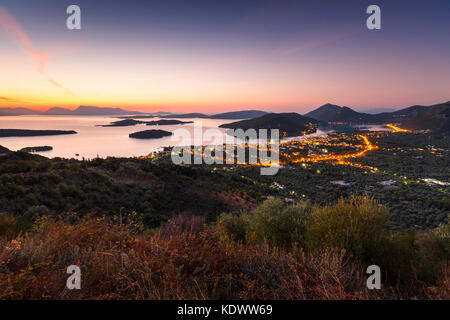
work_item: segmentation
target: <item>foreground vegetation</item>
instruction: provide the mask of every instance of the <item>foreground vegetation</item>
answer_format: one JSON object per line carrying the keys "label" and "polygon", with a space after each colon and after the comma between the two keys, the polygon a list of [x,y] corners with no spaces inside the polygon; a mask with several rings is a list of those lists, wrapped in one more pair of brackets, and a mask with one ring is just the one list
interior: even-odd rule
{"label": "foreground vegetation", "polygon": [[[19,217],[5,214],[0,216],[0,298],[7,299],[328,299],[450,299],[450,229],[448,224],[442,224],[438,228],[421,233],[388,231],[389,210],[369,197],[355,197],[346,201],[342,199],[333,206],[318,206],[305,202],[287,206],[277,198],[267,200],[253,210],[232,214],[221,214],[215,222],[205,223],[205,217],[191,216],[179,216],[157,229],[145,228],[142,216],[134,213],[126,214],[122,212],[117,216],[90,217],[73,214],[57,218],[44,215],[36,217],[32,227],[22,223]],[[367,290],[365,269],[372,264],[380,265],[382,275],[382,290]],[[82,290],[69,290],[65,288],[67,279],[66,268],[74,264],[80,266],[82,271]]]}
{"label": "foreground vegetation", "polygon": [[[372,133],[369,137],[373,144],[379,148],[368,153],[363,157],[350,160],[355,164],[377,168],[377,171],[345,165],[336,165],[327,162],[300,164],[281,169],[276,176],[261,176],[259,168],[251,167],[238,167],[228,171],[217,170],[216,176],[231,176],[236,180],[244,180],[251,181],[253,186],[260,187],[257,191],[266,196],[286,197],[299,201],[308,198],[312,203],[324,205],[336,203],[340,197],[348,198],[354,195],[360,195],[369,194],[389,208],[391,214],[388,228],[394,230],[421,229],[433,229],[445,222],[450,209],[450,185],[428,185],[422,178],[431,178],[450,183],[450,138],[446,136],[406,133],[385,133],[381,134]],[[318,146],[318,148],[327,148],[329,152],[340,152],[337,146],[335,151],[328,146]],[[334,185],[332,181],[340,181],[348,183],[347,185]],[[381,185],[383,181],[392,181],[392,185]],[[347,137],[343,136],[344,141],[352,139],[349,132]],[[275,183],[283,187],[276,187]]]}
{"label": "foreground vegetation", "polygon": [[233,211],[254,206],[256,202],[248,196],[246,191],[250,190],[246,181],[237,180],[232,177],[219,177],[202,168],[176,166],[170,163],[157,165],[146,159],[122,158],[94,159],[90,161],[83,161],[60,159],[49,159],[36,155],[20,152],[11,152],[7,149],[0,147],[0,213],[10,213],[25,219],[30,224],[35,217],[40,215],[65,216],[74,212],[78,214],[113,215],[122,210],[135,211],[143,215],[146,227],[156,227],[179,214],[204,215],[209,221],[222,212]]}
{"label": "foreground vegetation", "polygon": [[[261,176],[258,167],[225,166],[176,166],[164,158],[139,159],[133,158],[122,159],[114,158],[86,160],[48,159],[37,155],[0,148],[0,299],[377,299],[450,299],[450,242],[448,185],[428,185],[423,177],[448,182],[449,139],[445,137],[405,134],[379,134],[373,141],[379,148],[356,160],[362,167],[317,163],[288,166],[274,176]],[[66,290],[67,270],[68,265],[79,265],[82,271],[82,290]],[[382,290],[368,290],[366,269],[371,264],[379,265],[382,273]],[[336,186],[336,181],[349,182]],[[377,167],[372,171],[363,166]]]}

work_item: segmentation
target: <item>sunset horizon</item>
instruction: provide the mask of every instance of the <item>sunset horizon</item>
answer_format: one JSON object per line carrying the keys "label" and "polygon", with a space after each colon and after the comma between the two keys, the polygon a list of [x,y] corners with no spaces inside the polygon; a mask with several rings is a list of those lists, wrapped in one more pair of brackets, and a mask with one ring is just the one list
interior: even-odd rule
{"label": "sunset horizon", "polygon": [[34,300],[32,308],[18,308],[18,303],[8,303],[13,314],[26,309],[38,313],[39,300],[45,300],[43,315],[52,310],[51,301],[70,301],[66,309],[92,316],[91,312],[78,307],[79,300],[107,311],[130,316],[140,309],[151,318],[176,319],[287,319],[326,312],[364,317],[364,312],[390,314],[384,304],[403,306],[402,316],[424,307],[416,301],[450,301],[450,0],[36,0],[30,1],[0,0],[0,300]]}
{"label": "sunset horizon", "polygon": [[[82,8],[83,23],[80,30],[67,30],[65,9],[71,2],[46,0],[23,5],[11,0],[5,0],[0,6],[0,108],[19,107],[41,110],[57,107],[73,109],[80,105],[120,108],[145,112],[203,112],[214,113],[247,109],[259,109],[264,111],[305,113],[326,103],[349,107],[360,112],[376,108],[400,109],[412,105],[431,105],[449,100],[450,66],[448,34],[450,23],[442,19],[449,2],[440,1],[441,10],[426,10],[422,1],[408,2],[408,8],[400,3],[383,3],[385,13],[381,30],[368,31],[365,25],[365,1],[350,1],[340,4],[329,1],[317,5],[286,0],[281,7],[270,1],[226,2],[201,1],[192,5],[175,0],[171,5],[139,2],[130,7],[119,1],[77,1]],[[420,10],[422,14],[414,17],[409,13]],[[320,24],[324,18],[327,22],[326,29]],[[413,31],[415,38],[407,37]]]}
{"label": "sunset horizon", "polygon": [[181,114],[186,113],[196,113],[213,114],[231,112],[250,110],[256,110],[279,113],[294,112],[304,114],[326,105],[336,105],[342,107],[347,107],[358,112],[375,114],[385,112],[391,112],[414,106],[429,106],[436,105],[450,101],[450,99],[445,99],[441,101],[436,101],[431,103],[380,107],[377,106],[364,108],[360,108],[352,106],[330,102],[322,103],[318,105],[302,108],[294,108],[278,109],[270,107],[257,105],[253,106],[243,105],[245,106],[226,106],[218,105],[212,111],[210,105],[203,107],[190,106],[181,108],[173,107],[139,107],[116,105],[107,105],[79,104],[60,105],[50,106],[29,106],[24,104],[12,105],[10,104],[0,105],[0,111],[3,109],[18,109],[23,108],[35,111],[45,112],[53,109],[54,108],[60,108],[73,111],[81,107],[91,107],[104,109],[111,108],[121,109],[127,111],[135,111],[143,113],[157,113],[164,112]]}

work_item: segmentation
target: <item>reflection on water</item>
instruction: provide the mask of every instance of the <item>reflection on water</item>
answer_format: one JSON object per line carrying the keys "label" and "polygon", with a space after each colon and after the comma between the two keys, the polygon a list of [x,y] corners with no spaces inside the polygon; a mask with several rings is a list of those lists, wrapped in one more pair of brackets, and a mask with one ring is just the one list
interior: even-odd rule
{"label": "reflection on water", "polygon": [[[52,151],[38,153],[46,157],[81,158],[91,159],[98,156],[103,158],[108,156],[121,157],[129,157],[146,155],[162,147],[175,145],[178,141],[172,141],[172,137],[166,137],[158,139],[129,139],[129,134],[134,132],[153,129],[159,129],[172,132],[181,128],[188,130],[194,138],[194,123],[179,125],[157,126],[147,126],[143,124],[125,127],[98,127],[119,119],[102,116],[36,116],[0,116],[0,129],[64,130],[75,130],[78,134],[72,135],[29,137],[18,137],[0,138],[0,145],[15,151],[25,147],[42,146],[46,145],[54,147]],[[236,120],[196,119],[179,119],[185,121],[194,121],[203,125],[203,131],[209,128],[216,128],[225,136],[225,130],[217,127],[222,124],[231,122]],[[150,120],[159,120],[155,118]]]}
{"label": "reflection on water", "polygon": [[358,125],[354,127],[362,130],[379,131],[392,131],[392,129],[387,127],[384,125]]}
{"label": "reflection on water", "polygon": [[333,132],[333,130],[327,130],[318,128],[315,133],[309,134],[307,135],[294,137],[290,137],[282,139],[282,141],[286,141],[286,142],[290,141],[299,140],[304,140],[309,138],[318,137],[324,137],[329,133]]}
{"label": "reflection on water", "polygon": [[[125,127],[101,127],[97,125],[108,124],[119,119],[102,116],[0,116],[0,129],[59,130],[77,130],[77,135],[44,136],[40,137],[18,137],[0,138],[0,145],[15,151],[25,147],[44,146],[53,146],[53,151],[39,153],[50,158],[57,157],[68,158],[91,159],[97,157],[129,157],[146,155],[165,146],[174,146],[179,142],[170,137],[166,137],[158,139],[129,139],[129,134],[134,132],[152,129],[160,129],[172,132],[177,129],[186,129],[192,137],[191,144],[207,144],[211,142],[206,140],[202,141],[197,138],[203,134],[196,131],[197,139],[194,139],[194,124],[202,123],[202,132],[211,128],[219,130],[225,138],[227,129],[217,128],[221,124],[233,122],[238,120],[200,119],[178,119],[184,121],[192,121],[196,122],[180,125],[156,126],[147,126],[143,124]],[[303,139],[316,136],[323,136],[330,132],[319,129],[316,133],[301,137],[288,138],[288,140],[297,139]],[[365,129],[374,130],[382,130],[380,126],[366,126]],[[159,120],[155,118],[150,120]]]}

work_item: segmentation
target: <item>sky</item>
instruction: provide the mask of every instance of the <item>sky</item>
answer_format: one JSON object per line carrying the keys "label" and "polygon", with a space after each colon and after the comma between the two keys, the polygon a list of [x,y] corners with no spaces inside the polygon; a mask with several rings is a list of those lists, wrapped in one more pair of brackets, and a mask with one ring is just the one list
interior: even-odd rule
{"label": "sky", "polygon": [[[360,111],[376,108],[400,108],[418,104],[429,105],[450,100],[450,0],[419,1],[407,0],[386,1],[376,0],[309,1],[261,0],[162,0],[158,1],[74,0],[0,0],[0,107],[22,107],[44,110],[54,106],[72,108],[82,105],[117,107],[139,111],[204,112],[219,112],[247,109],[304,113],[326,103],[348,106]],[[66,26],[66,9],[71,3],[81,7],[81,30],[68,30]],[[367,7],[373,3],[381,7],[381,30],[370,30],[366,27]]]}

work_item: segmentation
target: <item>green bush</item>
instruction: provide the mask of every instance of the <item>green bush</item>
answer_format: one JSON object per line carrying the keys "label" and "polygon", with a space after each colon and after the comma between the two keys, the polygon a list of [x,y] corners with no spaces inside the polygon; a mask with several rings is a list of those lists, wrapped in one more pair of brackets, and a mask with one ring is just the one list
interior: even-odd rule
{"label": "green bush", "polygon": [[31,227],[31,223],[29,224],[25,223],[23,220],[18,217],[11,214],[0,213],[0,237],[11,238],[13,238],[26,231]]}
{"label": "green bush", "polygon": [[378,265],[382,271],[384,277],[383,281],[394,284],[401,278],[403,282],[407,282],[418,275],[418,267],[421,262],[420,248],[414,231],[409,232],[398,232],[389,236],[381,240],[376,247],[372,246],[369,259],[368,259],[367,263]]}
{"label": "green bush", "polygon": [[442,223],[436,228],[428,232],[428,237],[433,240],[435,245],[435,249],[440,257],[444,259],[450,259],[450,224],[446,224]]}
{"label": "green bush", "polygon": [[250,230],[248,213],[242,212],[238,215],[224,213],[219,217],[217,226],[220,233],[225,235],[230,238],[236,241],[243,242],[246,240]]}
{"label": "green bush", "polygon": [[284,246],[303,241],[304,237],[306,222],[312,207],[308,202],[302,202],[293,206],[288,206],[280,199],[268,199],[250,213],[241,212],[239,215],[227,214],[222,214],[219,219],[220,230],[233,239],[238,241],[253,240],[260,242],[267,240],[273,244],[279,246]]}
{"label": "green bush", "polygon": [[24,214],[23,217],[31,221],[32,220],[36,217],[41,215],[45,215],[49,214],[49,212],[48,208],[44,205],[35,205],[37,206],[32,206],[28,207],[28,208]]}
{"label": "green bush", "polygon": [[366,196],[352,197],[348,200],[340,199],[336,204],[331,206],[315,207],[312,212],[309,219],[306,232],[307,244],[313,250],[317,249],[321,250],[327,248],[336,248],[345,249],[349,255],[368,259],[373,252],[387,238],[387,222],[389,218],[389,213],[387,208],[379,204],[371,198]]}
{"label": "green bush", "polygon": [[253,211],[250,216],[250,227],[253,232],[256,239],[260,240],[267,239],[273,244],[281,246],[285,246],[293,243],[302,242],[304,238],[306,223],[309,215],[312,209],[311,205],[307,202],[301,202],[295,205],[287,205],[280,199],[269,199],[255,209]]}

